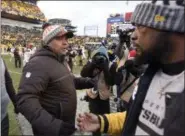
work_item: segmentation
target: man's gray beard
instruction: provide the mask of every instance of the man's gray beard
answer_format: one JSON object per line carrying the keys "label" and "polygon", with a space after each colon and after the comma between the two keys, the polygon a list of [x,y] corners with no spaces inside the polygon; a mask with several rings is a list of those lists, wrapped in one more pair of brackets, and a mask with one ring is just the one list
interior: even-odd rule
{"label": "man's gray beard", "polygon": [[65,51],[60,53],[60,55],[66,55],[67,54],[67,50]]}

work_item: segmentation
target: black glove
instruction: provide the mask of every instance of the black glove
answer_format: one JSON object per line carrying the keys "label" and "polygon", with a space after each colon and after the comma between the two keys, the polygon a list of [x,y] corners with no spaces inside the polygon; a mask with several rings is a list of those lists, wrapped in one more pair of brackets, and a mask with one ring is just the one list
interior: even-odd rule
{"label": "black glove", "polygon": [[86,65],[85,64],[81,71],[80,75],[83,77],[90,77],[90,78],[94,77],[93,72],[95,70],[96,66],[97,65],[92,62],[88,61]]}
{"label": "black glove", "polygon": [[97,83],[97,79],[95,78],[90,78],[88,79],[86,84],[90,85],[89,86],[89,88],[93,88],[96,84]]}
{"label": "black glove", "polygon": [[126,71],[124,66],[121,66],[116,73],[114,79],[114,81],[116,85],[120,85],[123,79],[123,77],[124,77],[126,73],[125,74]]}
{"label": "black glove", "polygon": [[133,75],[136,77],[140,77],[140,76],[143,72],[143,70],[138,67],[132,67],[134,68],[130,68],[128,71]]}
{"label": "black glove", "polygon": [[75,125],[73,124],[68,123],[64,122],[62,122],[60,132],[60,136],[69,136],[73,134],[76,130]]}

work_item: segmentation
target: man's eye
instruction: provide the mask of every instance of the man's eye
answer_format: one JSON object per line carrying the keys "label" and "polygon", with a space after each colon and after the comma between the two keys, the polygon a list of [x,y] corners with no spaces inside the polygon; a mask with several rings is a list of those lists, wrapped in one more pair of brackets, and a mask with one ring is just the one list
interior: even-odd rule
{"label": "man's eye", "polygon": [[136,28],[143,28],[145,27],[141,25],[137,25]]}

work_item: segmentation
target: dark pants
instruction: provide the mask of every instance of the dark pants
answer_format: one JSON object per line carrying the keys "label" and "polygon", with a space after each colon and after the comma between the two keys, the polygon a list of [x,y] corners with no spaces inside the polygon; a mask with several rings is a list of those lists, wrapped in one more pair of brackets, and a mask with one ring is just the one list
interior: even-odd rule
{"label": "dark pants", "polygon": [[82,55],[79,55],[79,66],[83,66]]}
{"label": "dark pants", "polygon": [[1,136],[8,136],[9,130],[9,122],[8,113],[5,118],[1,121]]}
{"label": "dark pants", "polygon": [[91,54],[92,53],[88,52],[88,61],[91,57]]}
{"label": "dark pants", "polygon": [[[99,95],[97,98],[93,99],[89,98],[89,109],[91,113],[103,115],[102,114],[110,113],[110,110],[109,99],[107,100],[101,100],[99,97]],[[95,132],[94,131],[93,136],[101,136],[101,133],[97,132]]]}
{"label": "dark pants", "polygon": [[15,65],[16,69],[17,67],[21,68],[21,58],[15,58]]}

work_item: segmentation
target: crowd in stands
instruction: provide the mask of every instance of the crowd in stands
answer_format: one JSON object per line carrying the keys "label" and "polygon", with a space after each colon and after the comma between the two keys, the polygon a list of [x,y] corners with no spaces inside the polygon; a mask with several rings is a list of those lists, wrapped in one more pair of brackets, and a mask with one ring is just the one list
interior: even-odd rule
{"label": "crowd in stands", "polygon": [[[16,45],[25,46],[29,43],[33,43],[34,45],[39,46],[41,45],[42,35],[42,31],[38,29],[34,28],[32,29],[28,29],[16,26],[2,25],[1,28],[1,44],[6,45],[10,47]],[[86,42],[101,42],[106,39],[102,37],[101,37],[81,36],[76,36],[73,38],[69,39],[69,44],[75,46],[84,46]],[[112,42],[112,40],[113,39],[109,38],[107,39],[108,43]]]}
{"label": "crowd in stands", "polygon": [[[85,43],[88,42],[101,42],[106,39],[104,37],[100,37],[88,36],[76,36],[73,38],[69,39],[69,43],[71,44],[75,44],[79,45],[84,46]],[[113,41],[113,39],[112,38],[108,38],[107,41],[109,43]]]}
{"label": "crowd in stands", "polygon": [[26,44],[30,43],[34,43],[35,45],[39,45],[41,42],[41,31],[36,29],[28,29],[16,26],[2,25],[1,28],[1,44],[6,45],[10,47],[15,45],[26,46]]}
{"label": "crowd in stands", "polygon": [[19,0],[2,0],[1,3],[1,13],[2,11],[10,14],[11,14],[25,17],[38,20],[42,21],[46,21],[46,19],[44,15],[40,10],[38,6],[29,2],[23,1],[25,2],[23,2]]}

